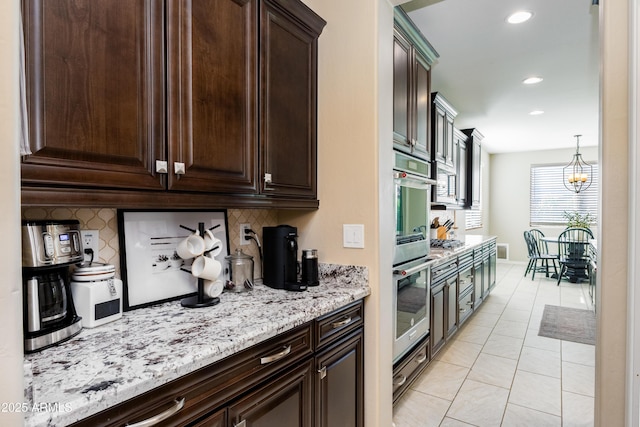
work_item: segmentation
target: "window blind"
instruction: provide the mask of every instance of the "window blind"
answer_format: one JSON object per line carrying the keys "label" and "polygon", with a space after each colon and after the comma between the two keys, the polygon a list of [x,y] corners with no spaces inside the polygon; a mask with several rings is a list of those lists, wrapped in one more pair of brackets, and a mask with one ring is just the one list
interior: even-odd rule
{"label": "window blind", "polygon": [[470,230],[482,227],[482,210],[465,210],[465,230]]}
{"label": "window blind", "polygon": [[532,165],[530,175],[530,225],[565,225],[567,220],[562,213],[566,212],[578,212],[583,215],[589,213],[595,218],[597,213],[598,199],[598,165],[593,163],[593,174],[589,178],[592,182],[589,188],[578,193],[567,190],[563,183],[563,169],[565,165]]}

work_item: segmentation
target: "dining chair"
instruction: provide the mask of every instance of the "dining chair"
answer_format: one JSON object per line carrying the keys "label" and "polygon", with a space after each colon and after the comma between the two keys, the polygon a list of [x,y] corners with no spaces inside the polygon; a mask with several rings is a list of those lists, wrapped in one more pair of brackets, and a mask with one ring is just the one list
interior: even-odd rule
{"label": "dining chair", "polygon": [[570,282],[575,283],[580,279],[588,279],[588,267],[590,262],[590,258],[587,251],[589,240],[594,238],[592,232],[585,228],[575,227],[566,229],[558,236],[558,259],[560,266],[560,272],[557,283],[558,285],[563,277],[566,276]]}
{"label": "dining chair", "polygon": [[[529,263],[525,272],[525,277],[530,270],[532,273],[532,280],[534,280],[536,271],[544,272],[547,278],[549,275],[550,267],[549,264],[550,260],[555,274],[559,274],[555,263],[557,259],[556,255],[549,254],[546,242],[543,242],[544,254],[539,247],[541,247],[536,239],[536,234],[544,236],[539,230],[532,230],[530,231],[525,231],[524,234],[525,241],[527,245],[529,257]],[[540,261],[540,265],[538,267],[538,261]]]}

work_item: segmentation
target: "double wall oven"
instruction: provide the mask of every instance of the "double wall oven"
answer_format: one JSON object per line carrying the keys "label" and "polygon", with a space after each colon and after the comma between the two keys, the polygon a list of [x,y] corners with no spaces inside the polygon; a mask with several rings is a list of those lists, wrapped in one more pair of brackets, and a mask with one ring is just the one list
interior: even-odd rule
{"label": "double wall oven", "polygon": [[435,182],[430,178],[430,163],[400,152],[395,152],[394,182],[395,190],[395,220],[396,240],[394,250],[393,282],[394,332],[395,333],[393,355],[395,362],[412,349],[415,344],[429,333],[430,268],[427,259],[428,259],[430,247],[429,235],[431,187]]}

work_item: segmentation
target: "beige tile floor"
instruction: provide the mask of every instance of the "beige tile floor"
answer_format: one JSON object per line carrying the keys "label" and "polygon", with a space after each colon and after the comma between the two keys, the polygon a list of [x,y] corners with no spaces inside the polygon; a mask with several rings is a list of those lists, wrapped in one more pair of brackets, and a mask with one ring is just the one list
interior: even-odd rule
{"label": "beige tile floor", "polygon": [[395,407],[393,420],[396,427],[417,427],[432,426],[449,427],[476,426],[533,427],[556,426],[593,426],[595,346],[537,336],[539,326],[545,304],[591,309],[587,296],[580,285],[563,282],[556,287],[556,281],[538,273],[534,282],[530,276],[524,277],[525,264],[499,263],[497,267],[497,284],[489,298],[437,356]]}

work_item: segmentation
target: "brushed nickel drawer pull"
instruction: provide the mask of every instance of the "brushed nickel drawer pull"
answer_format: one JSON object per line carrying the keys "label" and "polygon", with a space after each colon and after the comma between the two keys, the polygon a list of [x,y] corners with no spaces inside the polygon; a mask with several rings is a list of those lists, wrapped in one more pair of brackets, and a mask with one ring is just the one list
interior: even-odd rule
{"label": "brushed nickel drawer pull", "polygon": [[335,329],[339,327],[343,326],[351,322],[352,320],[353,319],[349,316],[345,316],[347,317],[342,320],[337,322],[332,323],[332,328]]}
{"label": "brushed nickel drawer pull", "polygon": [[288,346],[283,346],[283,349],[279,352],[275,354],[268,356],[263,357],[260,359],[260,363],[263,364],[267,364],[278,360],[284,357],[290,353],[291,351],[291,345],[286,345]]}
{"label": "brushed nickel drawer pull", "polygon": [[402,375],[402,377],[400,381],[396,383],[395,381],[393,385],[398,387],[403,385],[406,382],[407,378],[406,376]]}
{"label": "brushed nickel drawer pull", "polygon": [[173,415],[182,409],[185,403],[185,397],[180,399],[174,399],[174,405],[161,413],[160,413],[145,420],[138,422],[134,424],[126,424],[126,426],[133,427],[148,427],[153,426],[166,419]]}
{"label": "brushed nickel drawer pull", "polygon": [[423,363],[427,360],[427,356],[425,353],[425,355],[421,357],[422,358],[416,360],[416,361],[418,365]]}

